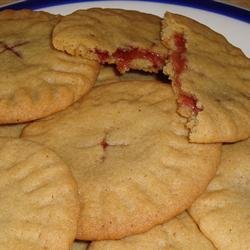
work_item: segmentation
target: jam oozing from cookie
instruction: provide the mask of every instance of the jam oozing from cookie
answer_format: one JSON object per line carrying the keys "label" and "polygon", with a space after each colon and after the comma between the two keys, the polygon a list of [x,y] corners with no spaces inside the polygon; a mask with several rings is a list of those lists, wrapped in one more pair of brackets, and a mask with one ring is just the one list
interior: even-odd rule
{"label": "jam oozing from cookie", "polygon": [[7,43],[0,41],[0,45],[2,49],[0,52],[0,54],[4,53],[5,51],[9,51],[13,53],[15,55],[20,58],[22,58],[22,55],[20,51],[15,50],[15,48],[22,46],[30,42],[26,41],[24,42],[20,42],[13,45],[8,45]]}
{"label": "jam oozing from cookie", "polygon": [[[107,142],[105,136],[101,142],[100,143],[101,148],[102,147],[103,151],[104,153],[109,145]],[[105,153],[101,158],[101,161],[104,162],[106,158],[106,157]]]}
{"label": "jam oozing from cookie", "polygon": [[106,141],[105,137],[101,142],[100,144],[102,147],[104,151],[109,145]]}
{"label": "jam oozing from cookie", "polygon": [[99,59],[102,64],[106,63],[109,57],[109,53],[107,51],[103,51],[96,49],[95,48],[95,52]]}
{"label": "jam oozing from cookie", "polygon": [[197,99],[193,96],[189,96],[186,94],[179,94],[178,101],[181,105],[184,105],[188,107],[196,114],[200,111],[202,111],[202,109],[198,108],[197,105]]}
{"label": "jam oozing from cookie", "polygon": [[177,84],[180,85],[179,76],[185,69],[186,67],[186,59],[185,55],[186,49],[185,43],[186,45],[186,41],[182,34],[175,34],[174,37],[175,49],[172,53],[171,56],[171,60],[173,64],[175,75],[176,80],[175,78]]}
{"label": "jam oozing from cookie", "polygon": [[181,85],[180,76],[183,71],[187,68],[187,62],[185,54],[186,52],[186,40],[183,35],[184,34],[178,33],[176,33],[173,38],[174,39],[175,49],[172,53],[170,57],[171,62],[173,66],[174,72],[174,85],[178,88],[179,94],[178,98],[178,102],[180,105],[184,105],[190,108],[194,114],[196,114],[201,111],[202,111],[202,108],[197,107],[197,98],[181,90]]}
{"label": "jam oozing from cookie", "polygon": [[151,52],[144,49],[134,48],[126,49],[118,48],[114,54],[113,52],[113,58],[114,56],[117,65],[117,69],[122,72],[129,70],[130,65],[133,60],[139,59],[143,59],[147,60],[151,63],[153,68],[157,71],[163,68],[163,67],[165,60],[163,57],[156,53]]}
{"label": "jam oozing from cookie", "polygon": [[161,70],[163,67],[165,62],[165,58],[156,53],[151,52],[144,49],[134,48],[128,48],[126,49],[122,48],[118,48],[110,57],[109,53],[106,51],[101,51],[97,49],[95,49],[95,53],[96,53],[99,59],[102,64],[108,62],[108,59],[113,58],[117,67],[118,71],[123,72],[128,71],[130,68],[132,60],[141,59],[147,60],[151,63],[154,70],[157,71]]}

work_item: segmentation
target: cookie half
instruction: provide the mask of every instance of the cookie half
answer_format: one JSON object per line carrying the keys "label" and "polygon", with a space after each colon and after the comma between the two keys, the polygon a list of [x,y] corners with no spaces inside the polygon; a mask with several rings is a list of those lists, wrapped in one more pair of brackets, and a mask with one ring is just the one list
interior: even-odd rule
{"label": "cookie half", "polygon": [[77,223],[79,212],[79,204],[77,186],[68,167],[65,164],[55,153],[35,143],[21,139],[6,139],[0,138],[0,203],[0,224],[1,228],[0,233],[0,249],[40,250],[45,249],[52,249],[50,250],[63,249],[68,250],[72,247],[77,228]]}
{"label": "cookie half", "polygon": [[26,10],[15,11],[13,10],[0,11],[0,98],[0,124],[25,122],[47,116],[63,109],[70,105],[81,97],[91,88],[95,81],[99,70],[99,66],[97,62],[71,56],[56,50],[52,47],[51,40],[52,30],[60,18],[49,13]]}
{"label": "cookie half", "polygon": [[32,123],[25,128],[22,135],[26,138],[44,144],[58,153],[70,167],[77,181],[80,195],[81,213],[78,228],[77,238],[85,240],[118,239],[133,234],[147,231],[154,226],[170,219],[190,206],[194,200],[202,193],[215,173],[219,162],[221,146],[216,144],[190,144],[187,138],[186,119],[179,116],[176,112],[176,102],[171,86],[154,81],[130,81],[104,85],[96,87],[80,101],[66,110],[52,116],[47,119]]}
{"label": "cookie half", "polygon": [[209,185],[206,191],[202,196],[197,199],[190,209],[191,214],[199,226],[201,230],[214,244],[219,249],[250,249],[250,167],[250,139],[233,144],[223,145],[222,155],[222,159],[216,175]]}
{"label": "cookie half", "polygon": [[191,250],[189,249],[198,250],[214,250],[216,249],[210,241],[202,234],[193,220],[185,211],[183,213],[170,220],[169,222],[157,226],[153,228],[149,231],[142,234],[135,235],[118,240],[112,241],[95,241],[91,243],[88,249],[91,250],[150,250],[155,249],[160,250],[164,250],[168,249],[175,250],[181,249],[182,250]]}
{"label": "cookie half", "polygon": [[189,18],[171,13],[166,13],[163,25],[162,38],[163,42],[170,51],[170,55],[163,72],[171,76],[173,88],[177,96],[177,100],[179,105],[178,112],[189,119],[187,125],[190,130],[189,138],[193,142],[203,143],[220,142],[232,142],[248,138],[250,135],[250,59],[245,56],[240,50],[229,43],[224,37],[205,26]]}
{"label": "cookie half", "polygon": [[124,72],[130,69],[137,69],[152,72],[157,72],[162,69],[165,60],[167,56],[167,51],[161,43],[160,39],[161,21],[160,17],[136,11],[119,9],[109,9],[94,8],[85,10],[78,10],[71,14],[63,17],[56,26],[53,33],[53,45],[58,49],[66,52],[72,55],[80,55],[87,58],[97,60],[101,63],[115,63],[119,72]]}

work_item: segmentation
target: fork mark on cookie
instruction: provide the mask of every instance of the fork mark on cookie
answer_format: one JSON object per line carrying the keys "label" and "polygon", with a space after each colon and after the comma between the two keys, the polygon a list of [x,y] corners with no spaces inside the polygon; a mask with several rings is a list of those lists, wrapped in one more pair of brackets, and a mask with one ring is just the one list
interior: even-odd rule
{"label": "fork mark on cookie", "polygon": [[13,53],[15,55],[20,58],[22,58],[22,56],[21,52],[20,52],[14,49],[16,48],[24,45],[30,42],[28,41],[20,42],[13,45],[9,45],[6,43],[2,41],[0,41],[0,46],[2,47],[2,51],[1,49],[0,54],[4,53],[5,51],[9,51]]}

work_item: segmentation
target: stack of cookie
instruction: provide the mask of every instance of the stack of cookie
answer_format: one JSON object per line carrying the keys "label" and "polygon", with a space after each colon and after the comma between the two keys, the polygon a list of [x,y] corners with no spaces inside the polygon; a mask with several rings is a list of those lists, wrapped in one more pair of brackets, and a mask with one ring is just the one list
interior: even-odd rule
{"label": "stack of cookie", "polygon": [[0,13],[0,124],[0,226],[0,249],[89,249],[93,250],[128,249],[250,249],[250,110],[250,60],[237,48],[228,43],[225,38],[203,25],[183,16],[166,13],[164,19],[149,14],[126,10],[93,8],[86,10],[79,10],[67,16],[56,16],[48,13],[25,10],[16,11],[8,10]]}

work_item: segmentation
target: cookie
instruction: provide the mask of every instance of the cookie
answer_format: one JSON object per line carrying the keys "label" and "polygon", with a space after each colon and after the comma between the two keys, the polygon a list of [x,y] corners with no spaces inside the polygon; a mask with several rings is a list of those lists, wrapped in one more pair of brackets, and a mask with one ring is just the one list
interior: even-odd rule
{"label": "cookie", "polygon": [[127,72],[124,74],[120,74],[113,66],[109,65],[103,65],[100,70],[95,86],[110,83],[122,81],[135,80],[157,80],[158,74],[154,74],[148,73],[141,71],[131,71]]}
{"label": "cookie", "polygon": [[58,51],[53,48],[51,42],[51,35],[53,28],[61,17],[43,12],[37,12],[29,10],[22,10],[18,11],[10,10],[0,12],[0,107],[0,124],[15,123],[20,123],[44,117],[61,110],[72,104],[87,92],[95,82],[99,70],[99,66],[97,62],[71,56]]}
{"label": "cookie", "polygon": [[188,117],[188,121],[187,125],[190,130],[189,139],[193,142],[203,143],[220,142],[233,142],[250,137],[250,59],[245,56],[240,50],[232,45],[221,35],[207,27],[189,18],[171,13],[166,13],[163,23],[162,39],[164,44],[170,51],[170,55],[164,70],[165,74],[169,74],[173,84],[173,88],[177,96],[177,100],[179,105],[178,112],[183,116]]}
{"label": "cookie", "polygon": [[63,17],[56,26],[53,33],[53,44],[58,50],[65,51],[72,55],[79,55],[91,59],[97,60],[102,63],[116,64],[118,71],[123,72],[133,69],[137,69],[152,72],[157,72],[163,68],[164,61],[167,56],[167,52],[160,40],[161,18],[153,15],[130,10],[116,9],[109,9],[93,8],[85,10],[78,10],[71,14]]}
{"label": "cookie", "polygon": [[185,127],[186,119],[179,116],[176,112],[176,105],[174,96],[170,86],[154,81],[131,81],[104,85],[96,87],[80,101],[66,110],[56,114],[47,119],[32,123],[25,128],[22,137],[44,144],[58,153],[70,167],[77,181],[79,190],[81,206],[81,213],[78,226],[77,238],[85,240],[118,239],[132,234],[144,232],[156,225],[170,219],[190,206],[194,200],[206,187],[208,183],[215,173],[220,156],[220,144],[189,144]]}
{"label": "cookie", "polygon": [[177,216],[168,222],[157,226],[153,228],[149,231],[144,233],[113,241],[95,241],[90,244],[88,250],[153,250],[151,249],[164,250],[168,249],[175,250],[191,250],[189,249],[198,250],[214,250],[216,249],[213,245],[200,231],[197,226],[189,215],[185,211],[183,213]]}
{"label": "cookie", "polygon": [[198,224],[201,230],[214,244],[219,249],[250,249],[250,167],[250,139],[233,144],[223,145],[222,159],[216,175],[209,185],[205,193],[194,203],[190,209],[190,212],[192,216]]}
{"label": "cookie", "polygon": [[77,188],[76,184],[69,169],[61,159],[51,151],[42,146],[35,143],[21,139],[6,139],[0,138],[0,205],[0,250],[11,249],[29,250],[49,249],[54,250],[59,249],[63,249],[67,250],[71,249],[75,236],[77,228],[77,221],[79,213],[79,204]]}

